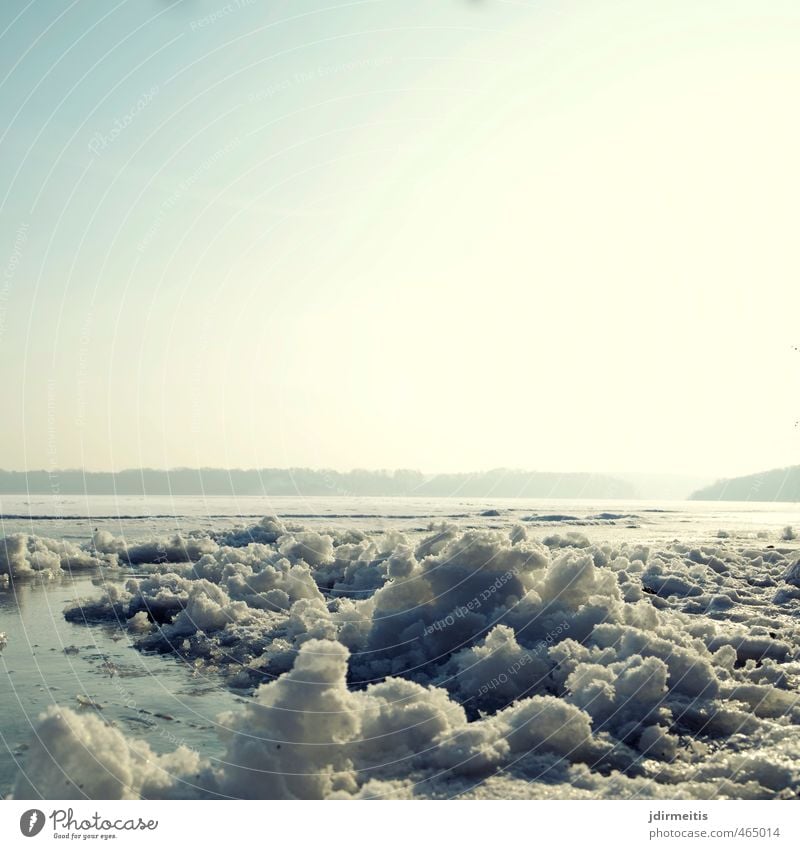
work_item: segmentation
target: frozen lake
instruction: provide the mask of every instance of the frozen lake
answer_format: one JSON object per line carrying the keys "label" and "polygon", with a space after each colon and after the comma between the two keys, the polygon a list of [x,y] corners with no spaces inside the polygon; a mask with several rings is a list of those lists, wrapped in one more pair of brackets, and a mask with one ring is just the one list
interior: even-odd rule
{"label": "frozen lake", "polygon": [[[752,533],[800,523],[800,505],[791,503],[746,502],[657,502],[653,501],[509,499],[322,497],[202,497],[10,496],[0,496],[0,529],[4,535],[18,532],[85,540],[96,526],[115,534],[141,540],[151,534],[208,529],[226,529],[271,514],[312,527],[357,527],[373,533],[392,527],[422,531],[430,521],[452,520],[471,527],[490,527],[519,521],[534,514],[543,517],[541,525],[578,524],[591,527],[601,513],[616,514],[624,518],[600,521],[604,536],[632,533],[647,539],[660,539],[674,534],[700,541],[722,529],[734,529],[741,533]],[[500,516],[481,515],[496,509]],[[548,516],[572,518],[547,520]]]}
{"label": "frozen lake", "polygon": [[[798,543],[782,538],[785,525],[800,526],[798,505],[753,503],[547,501],[533,499],[267,498],[4,497],[0,503],[2,537],[21,534],[67,542],[99,557],[101,549],[91,539],[96,530],[106,533],[116,547],[107,557],[136,560],[107,569],[62,570],[56,574],[35,573],[0,589],[0,634],[7,634],[7,645],[0,652],[0,793],[9,793],[30,752],[39,716],[48,708],[69,708],[81,716],[96,716],[130,740],[145,740],[155,753],[170,753],[182,745],[203,759],[206,772],[213,772],[226,757],[224,711],[241,711],[242,702],[252,702],[257,664],[268,682],[292,666],[259,640],[259,634],[272,632],[275,646],[300,628],[329,638],[340,625],[325,628],[279,619],[278,592],[294,603],[291,590],[282,584],[256,597],[244,595],[234,614],[218,599],[230,620],[228,641],[200,646],[201,618],[184,632],[168,624],[201,582],[181,571],[184,589],[168,588],[178,599],[162,622],[142,620],[155,633],[143,636],[121,619],[113,602],[82,620],[82,599],[97,599],[127,581],[185,567],[153,566],[130,555],[136,544],[175,535],[214,536],[222,545],[236,527],[254,525],[263,515],[276,515],[297,538],[294,549],[280,541],[274,544],[293,563],[310,562],[314,578],[335,620],[343,603],[366,604],[387,575],[373,584],[354,547],[369,551],[373,564],[385,564],[406,548],[386,531],[398,531],[412,548],[430,535],[430,523],[450,523],[460,534],[474,530],[512,534],[515,526],[523,527],[532,546],[547,538],[552,551],[596,551],[603,545],[626,548],[619,555],[634,561],[630,546],[683,547],[675,592],[660,591],[669,576],[662,569],[654,588],[641,582],[673,624],[688,614],[700,614],[734,629],[707,646],[737,645],[750,621],[756,625],[754,635],[781,630],[781,644],[790,646],[786,680],[769,673],[783,693],[795,692],[797,666],[796,607],[768,608],[774,590],[761,588],[734,567],[724,582],[700,573],[710,556],[695,557],[690,550],[721,546],[740,562],[746,551],[777,552],[781,563],[792,561]],[[350,571],[329,579],[334,556],[319,554],[301,533],[330,534],[338,558],[351,557]],[[62,776],[49,774],[46,795],[96,795],[67,769]],[[457,687],[448,683],[444,654],[433,672],[430,658],[416,680],[446,687],[469,710]],[[625,597],[647,605],[634,572],[644,567],[623,568],[616,563]],[[404,673],[404,661],[375,666],[364,682]],[[600,583],[581,601],[569,602],[578,622],[593,593],[611,592]],[[235,619],[254,610],[263,617],[232,628]],[[229,578],[207,575],[234,598]],[[251,674],[247,681],[230,673],[233,661]],[[477,632],[451,648],[463,651],[479,638]],[[776,585],[777,566],[763,573]],[[165,649],[162,638],[166,632],[176,643]],[[368,640],[362,644],[367,653],[377,651]],[[773,707],[763,722],[777,721]],[[573,624],[571,637],[579,638],[579,624]],[[437,621],[427,617],[428,628],[438,628]],[[361,644],[352,636],[350,650]],[[619,615],[609,606],[606,617]]]}

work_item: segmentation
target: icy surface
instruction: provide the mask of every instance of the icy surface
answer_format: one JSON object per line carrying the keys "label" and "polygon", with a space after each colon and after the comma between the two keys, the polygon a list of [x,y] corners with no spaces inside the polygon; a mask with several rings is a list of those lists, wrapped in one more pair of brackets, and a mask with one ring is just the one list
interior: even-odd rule
{"label": "icy surface", "polygon": [[145,657],[174,658],[198,675],[245,698],[209,722],[222,757],[211,757],[203,746],[152,749],[139,733],[74,704],[54,704],[42,715],[13,787],[15,797],[217,797],[286,798],[412,797],[565,798],[795,798],[800,790],[800,589],[798,543],[786,537],[783,513],[715,526],[701,513],[671,516],[644,505],[580,506],[558,511],[479,503],[465,516],[419,516],[393,523],[349,517],[338,521],[282,516],[130,539],[101,527],[82,542],[15,534],[0,543],[0,570],[12,586],[87,569],[97,574],[98,592],[65,606],[66,623],[120,632]]}

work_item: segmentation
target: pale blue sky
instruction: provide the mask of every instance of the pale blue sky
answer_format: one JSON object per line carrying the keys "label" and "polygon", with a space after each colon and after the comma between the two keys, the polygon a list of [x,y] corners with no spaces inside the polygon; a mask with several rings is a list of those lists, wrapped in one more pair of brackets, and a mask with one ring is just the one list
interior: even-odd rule
{"label": "pale blue sky", "polygon": [[0,13],[0,371],[5,405],[0,422],[0,467],[260,466],[411,467],[434,471],[511,466],[546,470],[661,471],[724,476],[798,462],[798,256],[796,248],[800,125],[793,106],[800,81],[800,8],[794,0],[585,0],[581,2],[501,2],[497,0],[237,0],[3,1]]}

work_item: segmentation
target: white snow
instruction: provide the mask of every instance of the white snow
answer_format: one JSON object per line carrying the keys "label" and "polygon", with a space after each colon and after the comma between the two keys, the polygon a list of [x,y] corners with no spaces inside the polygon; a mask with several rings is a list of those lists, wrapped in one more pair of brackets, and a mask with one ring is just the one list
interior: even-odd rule
{"label": "white snow", "polygon": [[529,798],[791,798],[800,791],[800,638],[798,562],[793,548],[768,547],[766,538],[716,532],[705,544],[599,538],[605,528],[535,538],[537,529],[504,519],[495,529],[433,524],[426,533],[306,529],[269,517],[250,528],[129,545],[99,531],[87,548],[21,535],[0,543],[0,569],[15,579],[79,562],[84,568],[154,556],[145,576],[105,584],[102,594],[67,611],[68,619],[117,623],[141,649],[180,654],[205,673],[254,694],[243,708],[218,718],[227,753],[219,764],[184,750],[160,756],[95,716],[52,711],[43,718],[14,796],[107,797],[220,795],[253,798],[452,797]]}

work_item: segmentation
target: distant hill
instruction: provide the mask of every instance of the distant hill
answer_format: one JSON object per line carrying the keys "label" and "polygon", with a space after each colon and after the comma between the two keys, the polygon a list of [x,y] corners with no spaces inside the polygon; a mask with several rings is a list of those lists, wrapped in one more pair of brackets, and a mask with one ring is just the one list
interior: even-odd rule
{"label": "distant hill", "polygon": [[383,471],[354,470],[350,472],[306,469],[195,469],[180,468],[168,470],[133,469],[112,473],[71,470],[19,472],[0,470],[0,494],[109,495],[209,495],[236,496],[260,495],[383,496],[596,498],[635,498],[637,493],[633,484],[613,477],[580,473],[560,474],[501,469],[478,473],[427,475],[411,470]]}
{"label": "distant hill", "polygon": [[800,466],[792,466],[734,478],[722,480],[696,491],[690,496],[690,500],[760,501],[772,501],[795,502],[800,501]]}
{"label": "distant hill", "polygon": [[632,485],[640,498],[655,501],[665,501],[686,500],[692,492],[706,486],[712,478],[708,476],[667,473],[628,472],[618,475],[624,480]]}

